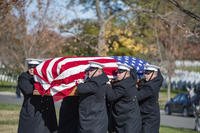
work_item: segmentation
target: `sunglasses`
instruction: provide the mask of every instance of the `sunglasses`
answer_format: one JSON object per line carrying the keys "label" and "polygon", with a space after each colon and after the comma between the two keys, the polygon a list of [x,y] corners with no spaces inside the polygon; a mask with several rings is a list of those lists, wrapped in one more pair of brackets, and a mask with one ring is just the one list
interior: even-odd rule
{"label": "sunglasses", "polygon": [[28,65],[28,68],[34,68],[38,65],[30,64],[32,65]]}
{"label": "sunglasses", "polygon": [[93,71],[98,69],[99,68],[91,67],[86,71]]}
{"label": "sunglasses", "polygon": [[118,69],[117,73],[120,74],[126,71],[127,70]]}
{"label": "sunglasses", "polygon": [[144,71],[144,74],[148,75],[152,73],[154,71]]}
{"label": "sunglasses", "polygon": [[36,67],[30,66],[32,67],[28,67],[28,69],[31,69],[37,67],[35,66]]}

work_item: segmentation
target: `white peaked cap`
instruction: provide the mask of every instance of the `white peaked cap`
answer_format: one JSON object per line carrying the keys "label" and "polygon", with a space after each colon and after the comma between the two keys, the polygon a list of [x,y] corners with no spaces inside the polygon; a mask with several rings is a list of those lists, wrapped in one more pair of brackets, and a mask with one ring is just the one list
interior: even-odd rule
{"label": "white peaked cap", "polygon": [[129,71],[131,71],[129,70],[133,68],[125,64],[119,63],[117,63],[118,67],[118,69]]}
{"label": "white peaked cap", "polygon": [[91,61],[89,61],[89,68],[92,67],[102,69],[103,67],[103,65],[97,62]]}
{"label": "white peaked cap", "polygon": [[29,61],[28,64],[29,65],[36,65],[40,64],[39,61],[31,60],[33,61]]}
{"label": "white peaked cap", "polygon": [[155,65],[147,64],[144,66],[144,70],[155,71],[159,71],[157,70],[161,68]]}

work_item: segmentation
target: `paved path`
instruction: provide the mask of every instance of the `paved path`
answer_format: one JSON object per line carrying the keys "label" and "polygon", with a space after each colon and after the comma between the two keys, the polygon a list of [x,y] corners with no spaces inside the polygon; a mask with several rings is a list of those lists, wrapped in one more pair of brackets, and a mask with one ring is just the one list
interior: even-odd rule
{"label": "paved path", "polygon": [[[195,125],[194,121],[194,117],[182,117],[181,115],[175,114],[168,116],[170,115],[165,115],[164,111],[161,111],[161,125],[172,127],[181,128],[194,129],[194,125]],[[6,92],[0,92],[0,103],[17,104],[21,105],[23,101],[23,97],[21,98],[16,98],[16,95],[14,93]],[[61,102],[56,102],[55,105],[55,107],[59,109],[60,105]]]}
{"label": "paved path", "polygon": [[184,117],[179,114],[167,115],[165,115],[164,111],[161,111],[161,125],[172,127],[180,128],[193,129],[195,128],[195,121],[194,117]]}
{"label": "paved path", "polygon": [[[21,105],[23,102],[23,97],[19,98],[16,97],[15,93],[9,92],[0,92],[0,103],[15,104]],[[55,105],[56,108],[60,108],[60,106],[61,100],[60,102],[56,102]]]}

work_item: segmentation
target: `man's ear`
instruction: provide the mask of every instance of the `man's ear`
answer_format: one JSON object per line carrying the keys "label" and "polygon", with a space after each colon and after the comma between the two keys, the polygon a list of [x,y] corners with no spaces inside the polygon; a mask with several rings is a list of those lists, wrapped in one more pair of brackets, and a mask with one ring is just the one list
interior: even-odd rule
{"label": "man's ear", "polygon": [[157,77],[158,73],[157,71],[154,72],[155,76],[156,77]]}

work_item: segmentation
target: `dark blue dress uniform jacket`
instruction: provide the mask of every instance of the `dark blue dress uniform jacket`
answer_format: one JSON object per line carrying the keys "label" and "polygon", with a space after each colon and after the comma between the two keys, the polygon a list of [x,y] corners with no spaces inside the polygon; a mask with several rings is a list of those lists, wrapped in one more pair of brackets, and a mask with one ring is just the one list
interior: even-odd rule
{"label": "dark blue dress uniform jacket", "polygon": [[43,96],[37,96],[33,95],[34,85],[34,80],[32,74],[31,76],[28,72],[24,72],[19,76],[18,81],[18,86],[19,88],[22,92],[24,96],[24,99],[20,114],[18,129],[18,133],[52,133],[56,132],[57,128],[57,122],[56,117],[54,104],[53,100],[51,96],[47,96],[41,97]]}
{"label": "dark blue dress uniform jacket", "polygon": [[114,118],[114,120],[115,126],[114,126],[117,133],[139,133],[141,130],[141,120],[139,107],[138,102],[136,96],[137,91],[136,86],[135,79],[131,78],[133,77],[129,77],[113,84],[113,91],[108,91],[107,93],[107,97],[109,101],[113,101],[112,108],[112,114]]}
{"label": "dark blue dress uniform jacket", "polygon": [[107,76],[104,73],[96,77],[92,77],[91,79],[88,78],[85,83],[79,84],[77,90],[77,94],[78,92],[80,102],[79,103],[79,108],[80,128],[80,133],[105,133],[107,132],[108,122],[106,104],[105,98],[106,92],[106,83],[108,80]]}
{"label": "dark blue dress uniform jacket", "polygon": [[78,104],[79,100],[78,96],[67,96],[69,97],[65,97],[62,102],[60,109],[59,118],[59,128],[58,133],[79,133],[79,121]]}
{"label": "dark blue dress uniform jacket", "polygon": [[163,78],[159,70],[158,73],[157,77],[150,81],[143,83],[140,87],[139,85],[139,90],[137,94],[137,97],[139,102],[141,114],[142,120],[142,133],[159,133],[160,121],[160,112],[159,105],[158,101],[160,88],[162,84]]}

